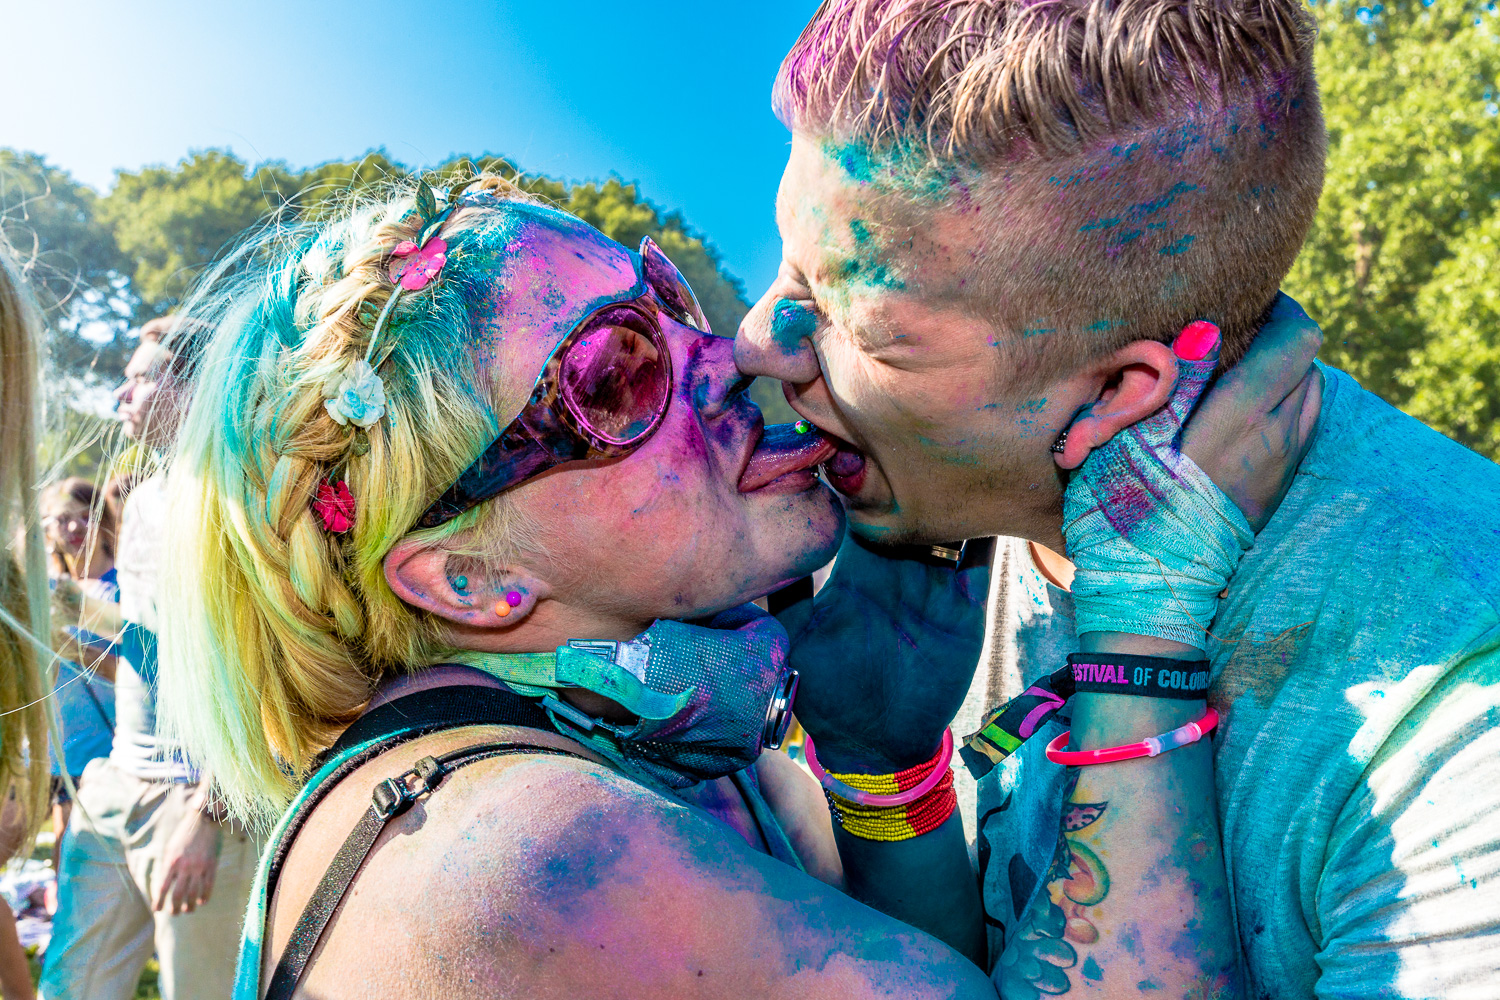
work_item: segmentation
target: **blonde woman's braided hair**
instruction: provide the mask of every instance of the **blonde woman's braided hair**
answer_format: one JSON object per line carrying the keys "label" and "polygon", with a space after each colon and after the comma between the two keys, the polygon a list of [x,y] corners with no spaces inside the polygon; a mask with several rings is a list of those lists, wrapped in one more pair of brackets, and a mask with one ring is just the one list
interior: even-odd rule
{"label": "blonde woman's braided hair", "polygon": [[[418,238],[426,219],[410,189],[388,199],[352,205],[329,222],[271,229],[253,239],[211,277],[190,313],[216,327],[199,365],[194,401],[181,432],[168,487],[175,532],[163,581],[162,712],[165,724],[213,774],[231,807],[242,815],[264,817],[285,804],[311,759],[362,711],[381,677],[429,664],[447,652],[431,619],[398,600],[385,581],[382,560],[431,500],[499,432],[489,392],[477,379],[469,293],[482,276],[465,271],[465,257],[507,238],[504,203],[531,199],[500,177],[480,176],[466,191],[488,193],[497,207],[463,211],[442,229],[452,249],[440,280],[399,300],[380,334],[379,373],[386,395],[386,415],[367,430],[336,421],[325,406],[328,382],[367,356],[375,320],[394,294],[387,266],[399,242]],[[431,533],[435,539],[457,536],[510,537],[517,526],[507,504],[491,503]],[[359,506],[350,531],[331,533],[311,506],[321,484],[344,479]]]}

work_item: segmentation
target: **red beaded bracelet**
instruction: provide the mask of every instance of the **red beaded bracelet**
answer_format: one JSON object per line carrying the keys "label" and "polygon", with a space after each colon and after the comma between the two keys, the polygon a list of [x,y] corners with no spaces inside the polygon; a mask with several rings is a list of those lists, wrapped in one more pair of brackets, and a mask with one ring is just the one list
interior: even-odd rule
{"label": "red beaded bracelet", "polygon": [[1209,707],[1202,718],[1166,733],[1136,743],[1085,751],[1066,751],[1062,749],[1068,742],[1072,731],[1066,731],[1049,743],[1045,752],[1049,760],[1059,764],[1077,766],[1114,762],[1158,755],[1198,741],[1217,726],[1220,713]]}

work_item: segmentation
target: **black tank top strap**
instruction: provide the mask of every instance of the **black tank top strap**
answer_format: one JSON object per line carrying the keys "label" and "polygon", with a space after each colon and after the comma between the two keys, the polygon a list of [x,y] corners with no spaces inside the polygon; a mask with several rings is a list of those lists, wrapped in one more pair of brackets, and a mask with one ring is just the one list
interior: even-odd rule
{"label": "black tank top strap", "polygon": [[[471,725],[494,724],[553,731],[545,712],[537,703],[504,689],[475,685],[450,685],[409,694],[371,710],[347,728],[333,746],[315,759],[310,771],[316,775],[328,761],[339,760],[339,765],[296,807],[273,846],[268,868],[267,899],[272,897],[287,853],[308,816],[343,778],[371,760],[404,743],[438,731]],[[369,743],[358,754],[349,752]]]}
{"label": "black tank top strap", "polygon": [[[298,804],[276,841],[267,871],[266,900],[272,899],[286,856],[307,818],[334,787],[357,768],[396,747],[434,732],[474,725],[499,725],[552,731],[546,714],[536,703],[506,690],[474,685],[455,685],[414,693],[375,708],[353,724],[320,760],[338,762]],[[268,986],[265,1000],[290,1000],[317,946],[349,888],[386,825],[421,798],[434,792],[451,771],[478,761],[506,755],[549,754],[592,760],[581,753],[522,741],[488,741],[419,760],[408,771],[380,782],[373,788],[372,803],[339,850],[301,914]]]}

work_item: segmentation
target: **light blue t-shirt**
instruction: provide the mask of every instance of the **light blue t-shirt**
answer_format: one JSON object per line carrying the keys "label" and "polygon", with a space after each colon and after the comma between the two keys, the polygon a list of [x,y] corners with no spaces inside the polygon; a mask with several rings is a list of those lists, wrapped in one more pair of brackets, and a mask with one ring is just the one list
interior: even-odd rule
{"label": "light blue t-shirt", "polygon": [[[1238,568],[1212,629],[1210,703],[1227,714],[1213,740],[1219,811],[1233,903],[1252,998],[1500,998],[1500,479],[1500,468],[1393,409],[1342,373],[1325,367],[1324,406],[1313,444],[1282,504]],[[1051,723],[979,784],[980,853],[994,954],[1038,891],[1057,842],[1064,769],[1045,760],[1043,746],[1067,724]],[[1015,573],[1004,585],[1030,592],[1004,606],[1029,610],[995,626],[1026,654],[1019,665],[1027,681],[1054,669],[1074,646],[1070,597],[1033,574]]]}
{"label": "light blue t-shirt", "polygon": [[79,665],[68,661],[60,661],[54,690],[59,726],[63,739],[63,761],[59,761],[54,747],[51,752],[53,776],[62,775],[64,765],[68,774],[76,779],[81,776],[90,760],[110,755],[115,718],[115,693],[113,684],[96,674],[84,671]]}

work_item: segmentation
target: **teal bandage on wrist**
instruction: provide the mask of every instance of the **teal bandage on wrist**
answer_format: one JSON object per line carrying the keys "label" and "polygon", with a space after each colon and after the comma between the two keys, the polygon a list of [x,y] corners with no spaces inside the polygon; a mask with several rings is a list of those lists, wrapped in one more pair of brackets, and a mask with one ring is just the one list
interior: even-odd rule
{"label": "teal bandage on wrist", "polygon": [[1069,484],[1064,500],[1064,538],[1077,571],[1072,586],[1078,632],[1115,632],[1152,636],[1206,650],[1208,631],[1217,610],[1220,595],[1255,535],[1242,513],[1197,464],[1178,450],[1182,424],[1213,372],[1219,353],[1215,350],[1198,360],[1179,359],[1179,377],[1169,404],[1150,418],[1122,431],[1091,454]]}

